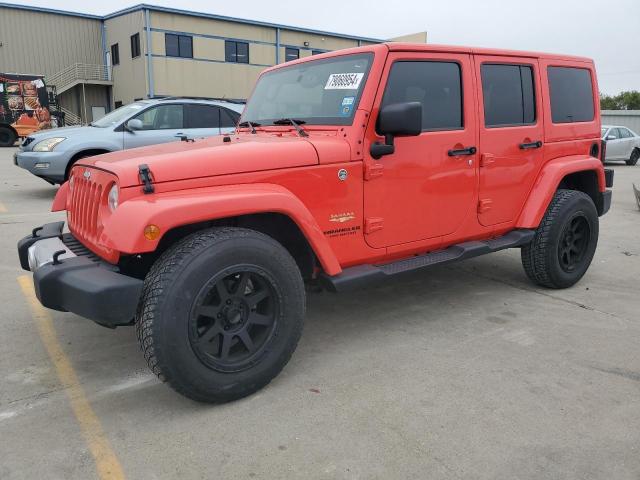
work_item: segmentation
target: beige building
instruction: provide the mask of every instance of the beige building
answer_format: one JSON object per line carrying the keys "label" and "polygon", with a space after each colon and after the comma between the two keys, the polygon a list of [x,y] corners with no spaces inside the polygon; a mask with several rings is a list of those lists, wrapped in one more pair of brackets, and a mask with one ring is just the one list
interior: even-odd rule
{"label": "beige building", "polygon": [[[246,99],[259,73],[266,68],[287,61],[329,51],[375,43],[383,40],[340,34],[155,6],[139,5],[101,17],[76,13],[0,3],[0,72],[44,74],[48,84],[56,86],[60,102],[70,117],[77,116],[82,122],[90,121],[113,108],[139,99],[168,96],[189,96]],[[426,33],[405,36],[397,40],[426,41]]]}

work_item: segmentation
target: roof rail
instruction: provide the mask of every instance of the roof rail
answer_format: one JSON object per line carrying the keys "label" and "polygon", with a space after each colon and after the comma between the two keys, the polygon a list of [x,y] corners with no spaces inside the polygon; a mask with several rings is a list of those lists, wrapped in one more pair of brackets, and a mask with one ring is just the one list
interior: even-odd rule
{"label": "roof rail", "polygon": [[153,98],[160,101],[171,100],[179,100],[183,99],[192,100],[201,100],[218,101],[231,103],[238,104],[243,104],[247,101],[243,99],[236,99],[213,97],[186,96],[173,96],[159,97],[157,96]]}

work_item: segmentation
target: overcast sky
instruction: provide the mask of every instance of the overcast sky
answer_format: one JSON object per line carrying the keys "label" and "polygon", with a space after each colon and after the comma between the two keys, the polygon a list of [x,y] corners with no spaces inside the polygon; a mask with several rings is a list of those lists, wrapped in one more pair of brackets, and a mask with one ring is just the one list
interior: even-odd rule
{"label": "overcast sky", "polygon": [[[431,43],[531,50],[581,55],[594,58],[598,71],[600,91],[614,95],[623,90],[640,90],[640,0],[617,0],[612,2],[588,0],[451,0],[444,1],[424,0],[246,0],[223,1],[191,0],[146,0],[150,4],[284,24],[383,39],[414,32],[427,31]],[[23,0],[16,3],[98,14],[104,14],[139,3],[131,0],[110,0],[106,2],[89,2],[85,0]]]}

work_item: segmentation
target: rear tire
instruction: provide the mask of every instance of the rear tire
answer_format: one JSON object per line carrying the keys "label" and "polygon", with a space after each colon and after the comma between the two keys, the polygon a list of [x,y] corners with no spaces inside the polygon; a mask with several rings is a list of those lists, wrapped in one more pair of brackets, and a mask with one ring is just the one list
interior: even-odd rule
{"label": "rear tire", "polygon": [[625,162],[629,166],[635,166],[640,158],[640,150],[639,148],[635,148],[632,152],[630,158]]}
{"label": "rear tire", "polygon": [[12,147],[15,143],[17,139],[16,133],[12,129],[5,127],[0,127],[0,147]]}
{"label": "rear tire", "polygon": [[196,401],[220,403],[245,397],[267,385],[287,364],[301,335],[305,310],[305,291],[301,275],[295,261],[283,247],[270,237],[255,231],[237,228],[214,228],[192,234],[168,249],[154,264],[146,278],[136,317],[136,329],[139,343],[149,367],[157,376],[178,392]]}
{"label": "rear tire", "polygon": [[591,264],[597,245],[599,230],[599,221],[596,208],[591,198],[583,192],[571,190],[558,190],[555,195],[531,243],[521,248],[521,256],[524,269],[528,277],[535,283],[545,287],[557,289],[570,287],[581,279]]}

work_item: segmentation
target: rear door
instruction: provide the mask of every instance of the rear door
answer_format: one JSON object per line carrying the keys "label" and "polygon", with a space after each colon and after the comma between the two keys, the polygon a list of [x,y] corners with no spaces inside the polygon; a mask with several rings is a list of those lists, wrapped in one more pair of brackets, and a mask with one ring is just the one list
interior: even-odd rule
{"label": "rear door", "polygon": [[152,107],[137,115],[133,118],[140,120],[143,125],[143,129],[131,132],[124,130],[124,149],[139,147],[149,145],[169,142],[178,140],[177,136],[184,133],[184,110],[182,104],[163,104]]}
{"label": "rear door", "polygon": [[624,150],[624,139],[621,138],[621,133],[619,128],[611,128],[607,134],[606,140],[607,144],[606,151],[606,155],[607,159],[619,159],[623,158]]}
{"label": "rear door", "polygon": [[478,218],[481,225],[490,226],[513,221],[520,211],[534,179],[535,173],[543,161],[543,128],[539,69],[537,59],[525,57],[479,56],[475,57],[476,76],[482,91],[479,112],[480,152]]}
{"label": "rear door", "polygon": [[633,150],[635,146],[635,137],[628,129],[624,127],[620,127],[619,129],[621,141],[623,148],[622,155],[624,159],[629,159]]}

